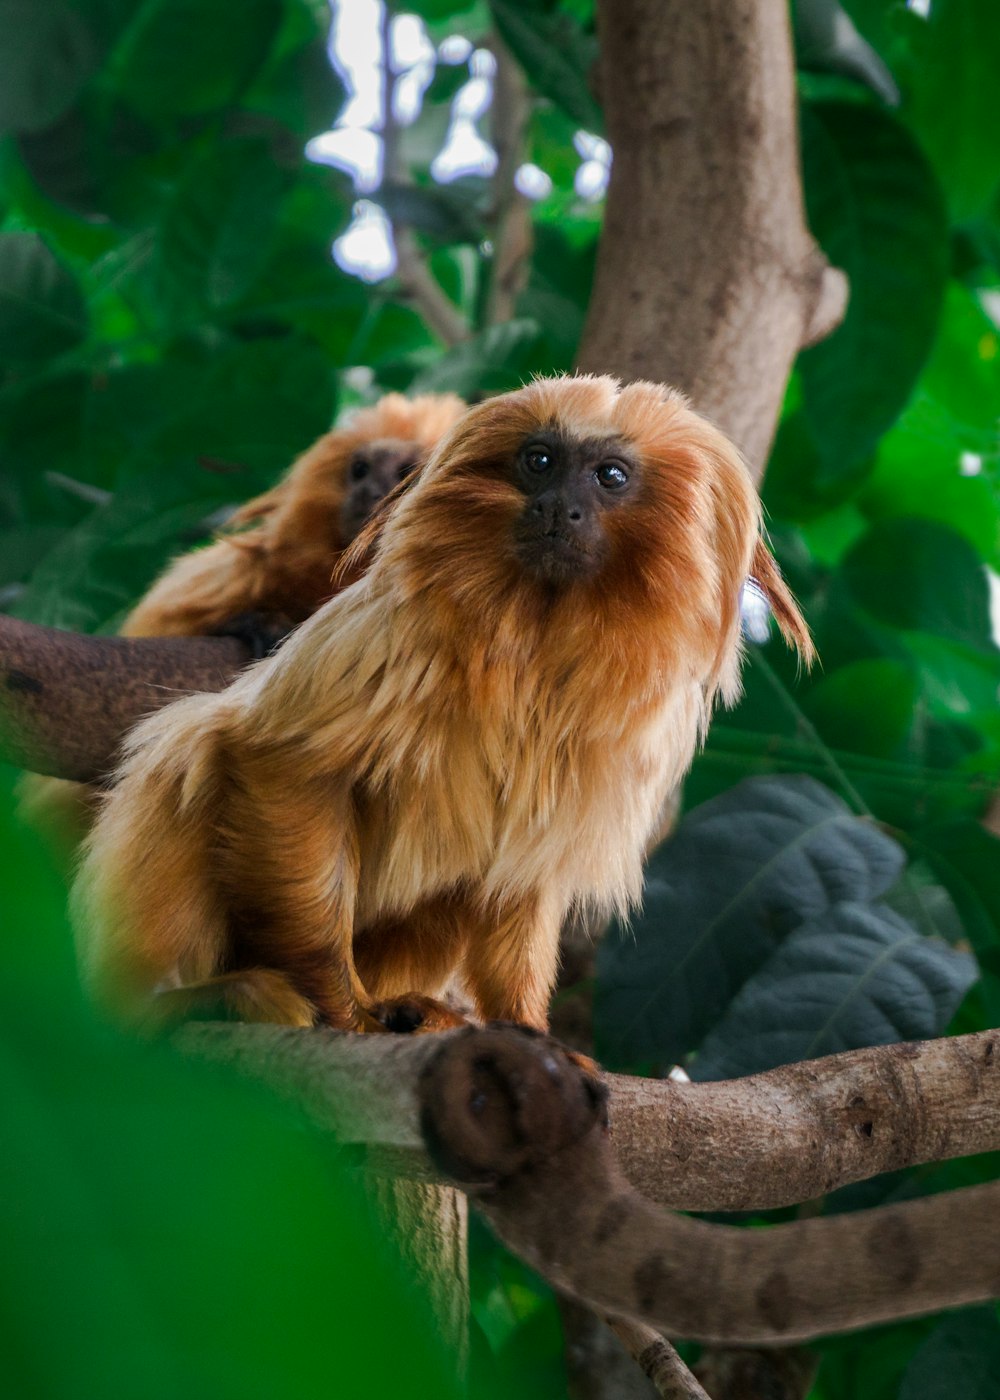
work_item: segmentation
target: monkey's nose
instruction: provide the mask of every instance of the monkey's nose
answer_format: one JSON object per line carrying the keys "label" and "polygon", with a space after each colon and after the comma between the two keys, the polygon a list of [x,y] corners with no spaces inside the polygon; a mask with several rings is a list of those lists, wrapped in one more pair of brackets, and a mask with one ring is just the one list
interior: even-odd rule
{"label": "monkey's nose", "polygon": [[536,498],[530,511],[547,535],[578,527],[583,520],[583,512],[579,505],[572,501],[568,501],[559,492],[549,491],[541,494]]}

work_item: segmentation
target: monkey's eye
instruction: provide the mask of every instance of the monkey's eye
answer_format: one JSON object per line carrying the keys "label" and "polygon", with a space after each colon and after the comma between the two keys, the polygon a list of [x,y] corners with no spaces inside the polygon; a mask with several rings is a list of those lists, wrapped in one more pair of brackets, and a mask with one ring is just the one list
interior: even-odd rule
{"label": "monkey's eye", "polygon": [[351,462],[350,469],[350,478],[354,481],[360,481],[369,475],[370,465],[366,459],[362,458],[356,458]]}
{"label": "monkey's eye", "polygon": [[549,449],[542,446],[533,446],[525,449],[522,459],[527,470],[533,473],[541,474],[549,470],[553,464],[553,457]]}
{"label": "monkey's eye", "polygon": [[610,461],[601,464],[597,469],[595,474],[597,480],[601,486],[608,490],[619,490],[628,483],[628,474],[624,467],[618,462]]}

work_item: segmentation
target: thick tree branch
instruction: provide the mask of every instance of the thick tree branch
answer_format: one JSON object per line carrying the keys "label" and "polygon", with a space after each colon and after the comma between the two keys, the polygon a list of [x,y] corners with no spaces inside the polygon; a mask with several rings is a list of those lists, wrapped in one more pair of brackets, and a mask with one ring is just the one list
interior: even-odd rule
{"label": "thick tree branch", "polygon": [[808,1219],[754,1231],[719,1225],[657,1210],[629,1186],[610,1148],[600,1087],[547,1038],[508,1029],[458,1033],[420,1076],[421,1120],[428,1146],[444,1169],[475,1192],[479,1207],[502,1239],[558,1287],[603,1312],[642,1320],[671,1335],[728,1344],[784,1344],[993,1298],[1000,1293],[1000,1181],[847,1216]]}
{"label": "thick tree branch", "polygon": [[580,369],[676,384],[738,443],[759,475],[763,469],[792,363],[800,347],[831,331],[844,311],[847,281],[829,268],[805,226],[799,168],[793,60],[787,0],[598,0],[602,102],[614,158],[594,289],[579,356]]}
{"label": "thick tree branch", "polygon": [[[788,1206],[891,1169],[1000,1149],[1000,1031],[992,1031],[939,1040],[877,1047],[792,1065],[740,1080],[688,1085],[607,1074],[610,1126],[616,1154],[631,1184],[652,1200],[675,1209],[744,1211]],[[318,1123],[348,1142],[362,1142],[415,1154],[414,1165],[425,1170],[417,1102],[417,1080],[445,1041],[440,1036],[366,1037],[255,1026],[196,1025],[178,1032],[178,1043],[190,1052],[227,1062],[294,1099]]]}
{"label": "thick tree branch", "polygon": [[195,691],[222,689],[251,659],[243,643],[231,638],[176,638],[134,639],[82,636],[0,616],[0,759],[48,775],[86,782],[102,781],[112,768],[122,738],[139,719],[182,695]]}

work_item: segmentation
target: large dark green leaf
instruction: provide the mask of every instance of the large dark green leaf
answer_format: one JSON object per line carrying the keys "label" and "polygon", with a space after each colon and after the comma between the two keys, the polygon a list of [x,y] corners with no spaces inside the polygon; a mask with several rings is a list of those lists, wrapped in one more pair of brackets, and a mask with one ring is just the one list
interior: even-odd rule
{"label": "large dark green leaf", "polygon": [[935,939],[927,939],[886,905],[845,902],[834,906],[798,927],[739,991],[726,1012],[706,1038],[696,1056],[691,1073],[697,1079],[730,1078],[864,1046],[935,1037],[942,1034],[977,972],[974,959]]}
{"label": "large dark green leaf", "polygon": [[99,57],[95,41],[84,17],[70,5],[56,0],[0,0],[0,132],[35,130],[48,125],[70,106],[95,67]]}
{"label": "large dark green leaf", "polygon": [[569,13],[546,10],[532,0],[489,0],[491,10],[500,34],[523,66],[530,80],[539,91],[562,107],[577,123],[591,131],[601,131],[603,123],[600,108],[589,88],[589,75],[597,55],[596,40],[586,34]]}
{"label": "large dark green leaf", "polygon": [[850,280],[850,299],[844,321],[832,336],[803,354],[800,362],[805,408],[829,478],[852,469],[896,418],[906,402],[933,342],[948,265],[948,244],[943,202],[932,171],[903,125],[875,107],[821,102],[803,110],[803,165],[809,221],[832,263],[846,271]]}
{"label": "large dark green leaf", "polygon": [[139,0],[128,28],[121,37],[111,60],[120,96],[151,121],[205,114],[220,109],[235,98],[264,61],[282,20],[282,0],[215,0],[206,5],[200,0]]}
{"label": "large dark green leaf", "polygon": [[44,360],[76,346],[86,335],[88,320],[86,305],[73,278],[36,234],[21,232],[0,233],[0,361],[21,362]]}
{"label": "large dark green leaf", "polygon": [[642,914],[628,930],[619,930],[599,947],[595,1019],[601,1052],[617,1062],[672,1062],[698,1044],[738,990],[795,926],[848,899],[866,904],[889,889],[905,862],[900,848],[872,824],[854,816],[844,802],[812,778],[751,778],[688,813],[673,837],[650,860]]}
{"label": "large dark green leaf", "polygon": [[270,145],[265,140],[242,140],[219,145],[191,167],[166,210],[161,228],[159,247],[163,270],[181,292],[212,310],[226,306],[241,298],[265,265],[281,210],[281,198],[291,179],[276,163]]}
{"label": "large dark green leaf", "polygon": [[898,1395],[898,1400],[965,1400],[994,1400],[1000,1392],[1000,1321],[993,1306],[964,1311],[944,1318],[914,1355],[906,1371]]}

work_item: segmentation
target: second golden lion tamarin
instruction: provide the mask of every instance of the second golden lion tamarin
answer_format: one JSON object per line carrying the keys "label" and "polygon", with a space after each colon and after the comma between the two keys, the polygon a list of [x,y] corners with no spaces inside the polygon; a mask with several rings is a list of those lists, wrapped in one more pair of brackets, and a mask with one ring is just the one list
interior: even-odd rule
{"label": "second golden lion tamarin", "polygon": [[[462,399],[450,394],[407,397],[393,392],[355,413],[301,454],[274,488],[242,505],[229,519],[224,533],[209,545],[176,558],[124,620],[119,631],[124,636],[235,635],[246,641],[252,654],[259,657],[335,592],[334,574],[342,554],[364,526],[376,505],[409,473],[419,467],[466,407]],[[31,820],[49,824],[73,846],[83,837],[96,793],[85,785],[31,775],[21,785],[22,808]]]}
{"label": "second golden lion tamarin", "polygon": [[640,897],[644,848],[665,797],[689,765],[717,699],[732,703],[740,689],[740,591],[751,573],[769,598],[784,635],[809,658],[810,637],[761,537],[761,508],[749,474],[730,442],[663,386],[583,377],[538,382],[468,410],[385,517],[371,524],[353,548],[372,561],[361,579],[322,606],[279,650],[218,694],[189,697],[165,708],[133,731],[124,765],[93,832],[74,894],[85,974],[100,997],[125,1014],[142,1015],[154,1004],[182,1009],[206,993],[240,1016],[291,1024],[376,1029],[415,1021],[454,973],[462,976],[478,1016],[546,1027],[562,922],[573,909],[625,910]]}

